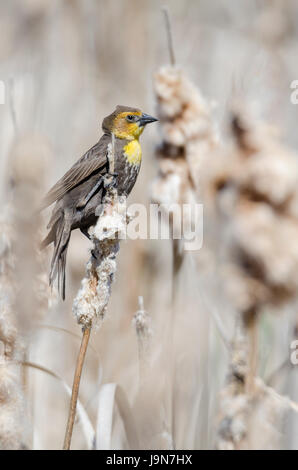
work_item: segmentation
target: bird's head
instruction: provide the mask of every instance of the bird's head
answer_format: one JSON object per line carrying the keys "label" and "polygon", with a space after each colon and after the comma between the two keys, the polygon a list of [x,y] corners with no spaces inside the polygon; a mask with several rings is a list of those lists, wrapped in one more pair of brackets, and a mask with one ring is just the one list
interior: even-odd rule
{"label": "bird's head", "polygon": [[157,119],[147,114],[143,113],[138,109],[125,106],[117,106],[115,111],[110,115],[104,118],[102,126],[104,132],[109,133],[113,133],[117,138],[131,140],[138,139],[143,131],[145,126],[149,123],[157,121]]}

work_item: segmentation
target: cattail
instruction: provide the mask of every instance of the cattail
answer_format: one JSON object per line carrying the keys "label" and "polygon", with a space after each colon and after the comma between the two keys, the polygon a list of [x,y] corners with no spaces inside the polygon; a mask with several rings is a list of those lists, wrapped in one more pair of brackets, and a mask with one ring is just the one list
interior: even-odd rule
{"label": "cattail", "polygon": [[119,239],[125,235],[127,222],[126,203],[125,198],[118,198],[116,190],[112,189],[109,194],[109,196],[105,198],[104,209],[96,225],[90,232],[93,243],[92,255],[87,265],[87,271],[86,276],[82,281],[81,287],[74,301],[73,307],[73,311],[78,323],[84,328],[88,328],[95,324],[99,326],[105,318],[107,306],[110,298],[112,284],[116,271],[116,257],[119,250]]}
{"label": "cattail", "polygon": [[[256,416],[259,412],[262,400],[257,374],[258,366],[258,337],[257,326],[258,318],[265,308],[279,309],[297,298],[298,274],[298,252],[295,240],[298,236],[297,193],[298,172],[297,157],[289,150],[280,144],[272,129],[258,123],[254,124],[243,112],[237,111],[231,121],[232,134],[234,139],[233,146],[221,152],[211,162],[205,173],[205,198],[209,217],[214,220],[218,241],[224,248],[221,255],[220,274],[226,291],[235,310],[240,315],[239,330],[232,345],[231,368],[234,372],[229,374],[221,397],[218,448],[242,448],[258,445],[251,442],[252,430],[257,421]],[[239,357],[239,343],[243,362],[242,373],[235,372],[235,357]],[[277,430],[280,426],[283,414],[277,413],[274,425]],[[269,413],[264,412],[264,420],[270,418]]]}
{"label": "cattail", "polygon": [[152,186],[152,201],[162,204],[174,204],[193,203],[200,196],[200,169],[205,157],[210,154],[217,142],[216,134],[211,120],[210,107],[197,88],[190,82],[181,69],[168,66],[160,69],[155,75],[155,90],[158,106],[158,115],[161,123],[162,141],[156,152],[159,164],[159,174]]}
{"label": "cattail", "polygon": [[0,349],[0,450],[20,449],[22,446],[22,440],[24,429],[22,417],[23,409],[22,393],[19,372],[12,363],[19,358],[20,345],[18,343],[18,335],[17,322],[15,312],[15,294],[16,286],[14,276],[15,262],[15,258],[12,251],[12,243],[13,231],[7,220],[1,221],[0,240]]}
{"label": "cattail", "polygon": [[177,422],[181,416],[181,428],[186,429],[185,417],[194,410],[186,407],[181,414],[177,409],[178,402],[188,401],[187,393],[176,381],[181,370],[176,361],[178,346],[175,336],[175,332],[177,316],[177,296],[179,280],[185,255],[185,241],[192,227],[197,209],[196,205],[201,202],[200,171],[205,158],[210,158],[218,139],[213,126],[211,114],[211,107],[203,97],[200,91],[187,77],[183,70],[175,65],[175,59],[171,33],[171,27],[167,10],[164,9],[171,65],[162,67],[154,76],[154,86],[161,129],[161,143],[156,150],[159,169],[158,174],[152,185],[151,200],[159,205],[160,211],[169,227],[170,235],[172,239],[172,290],[171,313],[168,317],[168,331],[165,348],[165,357],[169,358],[167,365],[168,374],[166,378],[168,390],[165,390],[166,411],[164,434],[170,436],[170,448],[177,439],[176,445],[187,440],[186,433],[177,429]]}
{"label": "cattail", "polygon": [[136,331],[138,341],[139,361],[139,380],[141,388],[146,382],[146,376],[148,373],[148,369],[150,366],[151,345],[153,332],[151,325],[151,318],[144,308],[144,304],[143,297],[139,295],[139,309],[134,317],[134,324]]}
{"label": "cattail", "polygon": [[0,340],[3,347],[1,351],[0,378],[0,447],[9,449],[20,448],[26,445],[26,430],[23,419],[24,407],[23,389],[24,380],[14,362],[22,362],[26,354],[28,343],[28,337],[48,309],[49,292],[47,286],[45,274],[45,260],[38,247],[40,236],[40,216],[34,213],[35,204],[40,198],[40,194],[43,187],[43,177],[49,152],[48,148],[43,139],[35,136],[28,135],[17,139],[12,148],[10,162],[9,185],[6,189],[10,197],[10,203],[6,207],[1,224],[0,273],[0,295],[1,301]]}
{"label": "cattail", "polygon": [[11,150],[9,178],[12,196],[12,216],[16,239],[14,245],[17,268],[15,272],[17,287],[17,309],[19,329],[25,340],[25,335],[30,335],[46,313],[53,298],[48,287],[47,274],[47,265],[46,253],[39,249],[39,245],[42,238],[41,230],[43,222],[41,215],[38,211],[38,203],[41,199],[45,190],[45,176],[51,157],[50,149],[45,139],[40,136],[27,134],[17,139]]}
{"label": "cattail", "polygon": [[[73,313],[78,323],[82,328],[83,335],[75,372],[69,413],[64,442],[64,450],[69,450],[70,448],[75,417],[81,375],[92,327],[96,325],[100,327],[106,315],[107,308],[111,293],[111,288],[116,272],[116,258],[120,247],[119,242],[121,238],[125,238],[127,224],[130,220],[126,210],[126,198],[118,196],[117,190],[112,183],[112,177],[108,175],[105,182],[106,189],[106,193],[103,199],[102,208],[97,222],[95,226],[89,229],[89,233],[93,244],[90,260],[87,264],[86,277],[82,280],[81,287],[73,303]],[[108,157],[110,174],[114,174],[114,137],[112,134],[112,143],[109,147]]]}
{"label": "cattail", "polygon": [[208,194],[205,199],[215,211],[218,223],[223,228],[217,232],[225,237],[225,259],[223,279],[234,305],[247,321],[266,306],[275,308],[295,299],[298,285],[298,251],[296,241],[298,233],[298,167],[296,155],[281,145],[271,129],[260,124],[254,124],[237,113],[232,120],[232,128],[234,139],[234,145],[211,161],[209,166],[207,179]]}

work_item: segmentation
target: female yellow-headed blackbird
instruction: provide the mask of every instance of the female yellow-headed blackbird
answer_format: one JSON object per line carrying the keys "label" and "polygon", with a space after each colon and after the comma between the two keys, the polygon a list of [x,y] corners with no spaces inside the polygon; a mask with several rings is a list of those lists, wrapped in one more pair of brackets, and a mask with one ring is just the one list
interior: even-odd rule
{"label": "female yellow-headed blackbird", "polygon": [[115,111],[103,120],[102,127],[104,134],[96,144],[83,155],[61,179],[50,190],[43,201],[42,209],[56,202],[48,225],[49,233],[42,243],[42,248],[53,242],[54,250],[49,279],[50,285],[52,285],[58,273],[58,287],[64,301],[65,297],[65,270],[67,249],[72,230],[79,228],[84,235],[88,236],[88,228],[96,223],[97,217],[96,209],[100,206],[105,190],[103,182],[104,176],[109,173],[108,147],[112,142],[112,133],[114,137],[114,172],[118,196],[128,196],[134,185],[140,169],[142,153],[138,138],[147,124],[158,120],[151,116],[143,113],[138,109],[124,106],[117,106]]}

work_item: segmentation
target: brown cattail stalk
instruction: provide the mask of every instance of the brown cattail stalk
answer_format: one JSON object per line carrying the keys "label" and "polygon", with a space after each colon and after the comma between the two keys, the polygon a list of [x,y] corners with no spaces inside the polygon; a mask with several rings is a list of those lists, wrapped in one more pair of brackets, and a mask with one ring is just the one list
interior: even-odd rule
{"label": "brown cattail stalk", "polygon": [[165,10],[165,18],[169,52],[171,65],[162,67],[154,76],[154,86],[158,107],[158,117],[160,121],[162,136],[162,141],[156,152],[159,168],[159,172],[152,186],[151,200],[158,204],[162,215],[169,225],[169,229],[172,239],[172,290],[171,305],[172,315],[168,337],[167,351],[172,363],[169,367],[169,408],[168,412],[171,431],[174,435],[175,399],[173,393],[175,378],[174,343],[178,285],[185,254],[183,237],[175,238],[177,233],[182,233],[182,228],[191,227],[191,216],[183,209],[186,204],[194,215],[196,205],[200,200],[200,169],[205,156],[210,155],[216,140],[210,114],[210,108],[198,89],[190,81],[180,67],[176,66],[173,50],[172,37],[168,14]]}
{"label": "brown cattail stalk", "polygon": [[82,340],[78,357],[75,371],[71,397],[69,415],[66,430],[64,442],[63,450],[69,450],[70,448],[73,429],[76,414],[76,410],[78,398],[80,382],[83,366],[91,332],[91,328],[86,327],[83,332]]}
{"label": "brown cattail stalk", "polygon": [[[91,228],[89,231],[93,244],[92,254],[88,263],[86,277],[82,280],[81,287],[73,303],[73,312],[79,325],[82,327],[83,335],[81,346],[77,361],[73,384],[72,395],[64,443],[64,449],[69,451],[71,443],[73,427],[75,416],[81,376],[91,330],[94,324],[101,325],[105,317],[108,304],[111,293],[111,287],[116,271],[116,256],[120,248],[119,241],[121,237],[125,236],[128,219],[126,211],[126,207],[125,198],[118,197],[117,190],[112,184],[112,177],[108,174],[105,182],[106,190],[106,194],[103,201],[103,209],[95,227]],[[108,154],[110,173],[114,173],[114,138]]]}

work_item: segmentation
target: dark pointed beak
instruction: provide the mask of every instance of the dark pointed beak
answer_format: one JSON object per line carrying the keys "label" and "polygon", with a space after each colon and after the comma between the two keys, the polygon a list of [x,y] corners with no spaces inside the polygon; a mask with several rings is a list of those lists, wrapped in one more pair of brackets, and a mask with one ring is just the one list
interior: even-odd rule
{"label": "dark pointed beak", "polygon": [[146,124],[151,123],[159,120],[147,114],[143,113],[139,120],[139,125],[141,126],[145,126]]}

